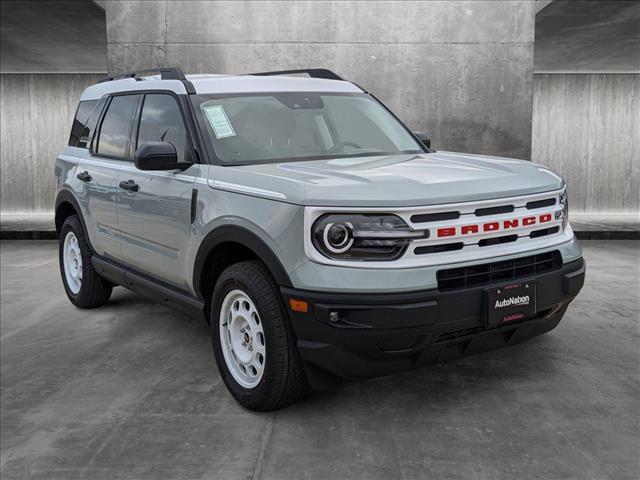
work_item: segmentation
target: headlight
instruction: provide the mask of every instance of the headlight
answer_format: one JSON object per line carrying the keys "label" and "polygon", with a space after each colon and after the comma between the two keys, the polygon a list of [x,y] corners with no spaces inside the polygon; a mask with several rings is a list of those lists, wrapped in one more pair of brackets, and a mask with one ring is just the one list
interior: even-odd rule
{"label": "headlight", "polygon": [[325,214],[316,220],[312,227],[312,240],[316,249],[324,255],[331,259],[369,260],[393,260],[401,256],[412,239],[428,237],[428,231],[414,231],[398,216],[386,214]]}
{"label": "headlight", "polygon": [[340,223],[335,223],[327,223],[322,230],[322,242],[331,253],[336,254],[340,254],[345,252],[350,249],[354,242],[353,233],[353,226],[350,222]]}
{"label": "headlight", "polygon": [[563,231],[565,230],[569,220],[569,211],[567,190],[565,189],[560,195],[559,199],[559,203],[563,210],[556,212],[555,216],[556,220],[562,217],[562,227]]}

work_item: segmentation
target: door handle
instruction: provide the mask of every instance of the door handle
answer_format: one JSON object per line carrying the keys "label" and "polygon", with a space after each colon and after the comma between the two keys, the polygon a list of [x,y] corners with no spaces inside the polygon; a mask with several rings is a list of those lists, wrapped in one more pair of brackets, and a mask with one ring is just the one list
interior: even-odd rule
{"label": "door handle", "polygon": [[120,188],[124,189],[129,191],[136,192],[139,190],[139,185],[137,184],[132,180],[126,180],[128,181],[123,181],[119,183]]}
{"label": "door handle", "polygon": [[92,178],[88,171],[83,171],[85,172],[78,173],[76,177],[80,180],[84,182],[91,182]]}

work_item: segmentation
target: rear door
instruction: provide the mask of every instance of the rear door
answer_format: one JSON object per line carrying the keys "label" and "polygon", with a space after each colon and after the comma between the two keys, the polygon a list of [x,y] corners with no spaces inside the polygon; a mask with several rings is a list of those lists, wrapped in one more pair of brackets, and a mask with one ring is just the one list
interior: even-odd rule
{"label": "rear door", "polygon": [[[182,288],[187,288],[190,269],[185,260],[185,253],[190,246],[191,208],[192,191],[198,168],[196,162],[186,170],[158,171],[140,171],[131,163],[130,168],[119,172],[119,183],[124,186],[118,192],[118,218],[121,237],[123,256],[127,264],[140,271]],[[193,152],[184,117],[176,96],[170,93],[146,93],[143,98],[138,119],[135,123],[131,151],[135,151],[141,144],[150,141],[163,141],[172,143],[176,148],[179,161],[193,161]]]}
{"label": "rear door", "polygon": [[[97,116],[105,109],[105,113],[96,130],[91,144],[84,157],[79,160],[76,170],[76,175],[82,186],[78,199],[85,208],[85,223],[94,249],[100,254],[120,258],[121,252],[117,218],[118,170],[127,160],[132,125],[140,95],[124,95],[102,99],[94,112]],[[86,145],[89,139],[81,135],[77,142]]]}

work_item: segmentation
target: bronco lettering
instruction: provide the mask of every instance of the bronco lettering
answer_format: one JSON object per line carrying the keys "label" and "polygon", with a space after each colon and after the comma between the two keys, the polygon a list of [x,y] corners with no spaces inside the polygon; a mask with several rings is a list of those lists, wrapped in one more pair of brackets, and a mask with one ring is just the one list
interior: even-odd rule
{"label": "bronco lettering", "polygon": [[[459,227],[459,235],[475,234],[481,232],[489,232],[512,229],[520,227],[520,220],[522,220],[522,226],[528,226],[545,223],[552,221],[553,217],[552,213],[547,213],[537,216],[530,216],[520,219],[516,218],[503,220],[502,222],[494,221],[481,224],[470,224]],[[449,227],[437,228],[437,237],[450,237],[458,235],[458,227],[453,226]]]}

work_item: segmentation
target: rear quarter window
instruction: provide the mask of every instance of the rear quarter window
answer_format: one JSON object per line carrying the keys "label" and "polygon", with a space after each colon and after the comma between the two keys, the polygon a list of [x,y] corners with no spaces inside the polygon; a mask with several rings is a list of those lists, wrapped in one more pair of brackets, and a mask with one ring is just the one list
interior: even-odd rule
{"label": "rear quarter window", "polygon": [[80,101],[75,116],[73,123],[69,140],[68,145],[76,147],[87,148],[87,146],[91,132],[90,121],[91,115],[99,101],[97,100]]}

